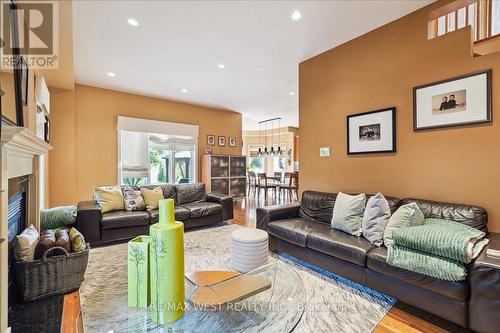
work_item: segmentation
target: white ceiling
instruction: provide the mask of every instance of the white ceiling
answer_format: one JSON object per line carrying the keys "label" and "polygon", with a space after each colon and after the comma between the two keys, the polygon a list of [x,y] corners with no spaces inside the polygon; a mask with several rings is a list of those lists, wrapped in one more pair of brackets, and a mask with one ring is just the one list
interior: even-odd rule
{"label": "white ceiling", "polygon": [[[243,114],[244,129],[255,129],[259,120],[281,116],[283,125],[298,126],[298,63],[407,14],[431,2],[427,0],[379,1],[367,0],[363,1],[74,1],[75,74],[77,83],[233,110]],[[299,10],[303,17],[295,22],[290,17],[294,10]],[[138,27],[130,26],[127,21],[130,17],[140,22]],[[107,72],[113,72],[117,75],[112,78],[107,76]],[[226,69],[218,69],[218,64],[224,64]]]}

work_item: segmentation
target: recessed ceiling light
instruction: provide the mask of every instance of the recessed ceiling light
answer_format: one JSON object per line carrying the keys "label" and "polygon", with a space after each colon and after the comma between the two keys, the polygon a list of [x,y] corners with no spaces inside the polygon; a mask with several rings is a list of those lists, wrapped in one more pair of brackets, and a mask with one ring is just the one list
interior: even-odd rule
{"label": "recessed ceiling light", "polygon": [[216,66],[219,68],[222,69],[226,68],[225,67],[225,65],[224,64],[220,64]]}
{"label": "recessed ceiling light", "polygon": [[130,24],[132,26],[138,26],[139,24],[139,23],[136,19],[132,18],[130,18],[127,20],[128,24]]}
{"label": "recessed ceiling light", "polygon": [[182,90],[181,88],[182,93],[187,93],[188,91],[188,90],[183,88]]}
{"label": "recessed ceiling light", "polygon": [[288,94],[292,96],[295,95],[295,92],[291,91],[288,93]]}
{"label": "recessed ceiling light", "polygon": [[291,19],[296,20],[297,20],[301,19],[302,15],[301,14],[298,10],[296,10],[292,13],[291,18]]}
{"label": "recessed ceiling light", "polygon": [[111,72],[107,72],[107,76],[110,77],[115,77],[115,73]]}

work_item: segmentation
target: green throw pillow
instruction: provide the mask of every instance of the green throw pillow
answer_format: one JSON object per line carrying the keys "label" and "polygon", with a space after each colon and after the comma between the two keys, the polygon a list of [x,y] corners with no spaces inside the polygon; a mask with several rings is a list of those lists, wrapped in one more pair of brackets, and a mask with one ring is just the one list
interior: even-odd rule
{"label": "green throw pillow", "polygon": [[398,208],[390,218],[385,228],[384,233],[384,245],[387,247],[394,243],[393,236],[394,230],[401,228],[421,225],[424,224],[424,216],[419,208],[416,203],[409,203]]}
{"label": "green throw pillow", "polygon": [[101,208],[102,213],[114,211],[124,210],[124,200],[122,192],[120,187],[95,187],[94,190],[94,195],[95,199]]}
{"label": "green throw pillow", "polygon": [[336,198],[331,223],[332,228],[343,231],[352,235],[360,236],[362,232],[362,221],[364,209],[365,207],[366,197],[364,193],[356,195],[350,195],[339,192]]}
{"label": "green throw pillow", "polygon": [[158,209],[159,205],[159,200],[163,200],[163,193],[162,188],[158,186],[151,190],[143,187],[140,188],[143,197],[146,204],[146,209],[149,210],[153,210]]}
{"label": "green throw pillow", "polygon": [[69,233],[71,252],[80,252],[85,250],[86,246],[84,238],[82,234],[75,228],[71,228],[69,232]]}
{"label": "green throw pillow", "polygon": [[75,223],[77,210],[77,206],[61,206],[48,209],[42,209],[40,213],[40,222],[41,232],[49,229],[57,229],[62,228],[68,225]]}

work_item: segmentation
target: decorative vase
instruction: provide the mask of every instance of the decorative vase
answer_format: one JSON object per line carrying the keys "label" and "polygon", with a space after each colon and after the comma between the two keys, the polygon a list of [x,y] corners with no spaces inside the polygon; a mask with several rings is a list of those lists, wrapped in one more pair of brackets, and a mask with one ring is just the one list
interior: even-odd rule
{"label": "decorative vase", "polygon": [[159,201],[159,223],[155,224],[150,227],[150,253],[151,297],[151,317],[153,321],[158,324],[167,324],[177,320],[184,314],[185,306],[184,263],[184,245],[183,241],[184,227],[182,222],[175,221],[174,206],[174,199],[164,199]]}
{"label": "decorative vase", "polygon": [[149,248],[150,236],[139,236],[128,242],[128,307],[147,308],[150,303],[150,291],[149,268]]}

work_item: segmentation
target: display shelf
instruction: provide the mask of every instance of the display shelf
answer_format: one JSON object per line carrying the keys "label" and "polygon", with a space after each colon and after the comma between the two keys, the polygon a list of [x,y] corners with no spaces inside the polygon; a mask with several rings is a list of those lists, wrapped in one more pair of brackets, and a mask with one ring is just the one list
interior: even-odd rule
{"label": "display shelf", "polygon": [[202,180],[205,184],[207,192],[216,192],[235,197],[244,197],[246,193],[246,156],[236,155],[238,156],[228,155],[204,155],[202,161]]}

